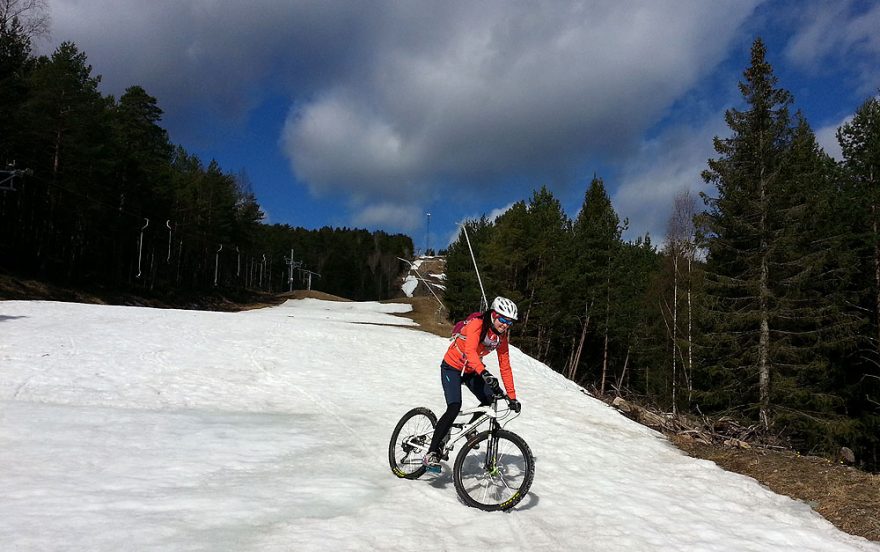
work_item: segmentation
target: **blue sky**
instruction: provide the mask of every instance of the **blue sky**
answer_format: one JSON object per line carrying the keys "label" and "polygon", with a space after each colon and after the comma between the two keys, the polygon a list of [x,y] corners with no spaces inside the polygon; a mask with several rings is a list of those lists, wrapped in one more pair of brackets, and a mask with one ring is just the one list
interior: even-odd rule
{"label": "blue sky", "polygon": [[559,198],[570,217],[575,217],[593,173],[603,177],[618,215],[629,219],[628,239],[647,233],[662,241],[674,196],[684,190],[711,192],[699,176],[712,152],[712,136],[725,135],[724,109],[743,106],[737,86],[755,36],[763,37],[781,86],[791,91],[828,154],[840,156],[833,132],[880,86],[880,3],[851,1],[669,0],[643,1],[372,1],[94,0],[48,0],[53,32],[37,49],[47,52],[66,39],[75,42],[101,77],[103,93],[119,95],[131,85],[140,85],[158,99],[172,141],[233,173],[245,172],[269,222],[314,228],[330,225],[378,229],[412,235],[417,248],[446,246],[462,219],[497,214],[544,184]]}

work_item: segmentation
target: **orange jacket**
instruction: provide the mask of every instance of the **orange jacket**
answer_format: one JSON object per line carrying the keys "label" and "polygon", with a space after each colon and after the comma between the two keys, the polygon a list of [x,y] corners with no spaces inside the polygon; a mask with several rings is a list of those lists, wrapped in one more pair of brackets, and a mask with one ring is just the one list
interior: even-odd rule
{"label": "orange jacket", "polygon": [[[480,341],[483,319],[474,319],[465,324],[460,336],[456,336],[446,353],[443,360],[451,366],[460,370],[465,373],[474,373],[481,374],[486,368],[482,361],[482,357],[490,353],[490,349]],[[508,396],[512,399],[516,398],[513,375],[509,359],[509,344],[507,331],[500,337],[500,342],[496,349],[503,383]]]}

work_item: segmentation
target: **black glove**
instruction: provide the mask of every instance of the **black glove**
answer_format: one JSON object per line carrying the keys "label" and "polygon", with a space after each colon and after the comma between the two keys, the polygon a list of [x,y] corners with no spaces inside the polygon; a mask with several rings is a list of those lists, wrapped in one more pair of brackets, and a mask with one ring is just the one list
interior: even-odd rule
{"label": "black glove", "polygon": [[516,413],[520,413],[521,409],[521,403],[516,399],[509,399],[508,401],[508,405],[510,409],[514,411]]}
{"label": "black glove", "polygon": [[481,376],[486,384],[489,386],[495,396],[499,397],[503,395],[500,388],[498,381],[488,370],[484,370],[481,374]]}

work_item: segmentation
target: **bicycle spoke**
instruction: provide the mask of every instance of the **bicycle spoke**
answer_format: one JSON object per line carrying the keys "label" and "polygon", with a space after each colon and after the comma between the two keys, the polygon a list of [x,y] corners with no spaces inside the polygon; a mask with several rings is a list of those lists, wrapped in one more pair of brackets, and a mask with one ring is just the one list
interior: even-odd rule
{"label": "bicycle spoke", "polygon": [[486,502],[486,498],[488,494],[489,489],[489,485],[484,485],[483,488],[483,496],[481,502],[485,503]]}
{"label": "bicycle spoke", "polygon": [[534,472],[530,452],[524,441],[514,434],[501,430],[498,435],[486,435],[477,444],[483,444],[486,449],[482,454],[467,445],[456,461],[454,472],[456,489],[461,497],[467,504],[488,511],[511,508],[528,492]]}
{"label": "bicycle spoke", "polygon": [[426,451],[433,433],[436,418],[432,412],[425,408],[416,408],[407,413],[398,423],[393,433],[389,448],[389,458],[392,472],[399,477],[413,479],[420,477],[425,471],[421,458]]}

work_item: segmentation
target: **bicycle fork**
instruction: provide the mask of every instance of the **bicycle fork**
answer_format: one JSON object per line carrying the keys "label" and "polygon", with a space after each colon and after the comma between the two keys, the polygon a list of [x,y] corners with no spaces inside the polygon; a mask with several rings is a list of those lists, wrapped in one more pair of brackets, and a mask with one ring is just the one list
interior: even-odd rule
{"label": "bicycle fork", "polygon": [[484,467],[487,474],[493,477],[499,475],[499,471],[497,462],[498,439],[497,434],[499,427],[497,422],[493,419],[490,426],[490,432],[487,441],[487,447]]}

